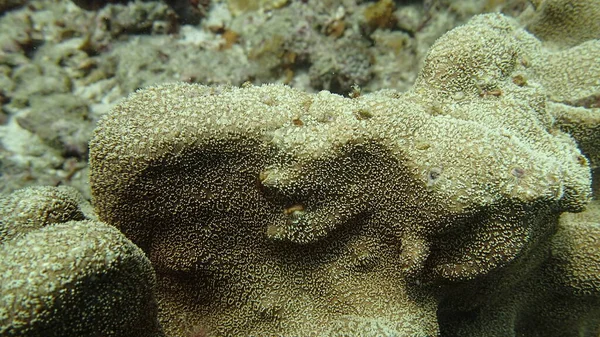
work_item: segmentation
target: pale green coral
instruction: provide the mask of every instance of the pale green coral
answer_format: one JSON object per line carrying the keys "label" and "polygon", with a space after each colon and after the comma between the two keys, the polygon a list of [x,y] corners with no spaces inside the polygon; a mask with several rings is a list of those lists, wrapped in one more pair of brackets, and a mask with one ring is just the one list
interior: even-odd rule
{"label": "pale green coral", "polygon": [[[596,312],[600,313],[600,266],[600,221],[598,221],[600,213],[600,202],[594,201],[590,206],[588,210],[580,215],[566,214],[561,217],[561,225],[552,242],[552,257],[550,269],[554,275],[555,282],[559,283],[564,287],[563,291],[576,294],[583,297],[595,297],[597,305]],[[580,221],[587,216],[589,217],[588,221]],[[600,315],[597,316],[600,321]]]}
{"label": "pale green coral", "polygon": [[[527,60],[540,56],[542,44],[510,19],[500,15],[479,16],[438,41],[429,54],[416,86],[406,94],[388,90],[348,99],[325,91],[312,95],[280,85],[229,87],[173,84],[151,87],[134,93],[100,122],[91,143],[91,185],[100,219],[114,225],[147,253],[158,274],[161,319],[168,333],[177,337],[201,330],[210,336],[297,335],[424,336],[456,329],[476,337],[477,324],[495,319],[497,330],[488,330],[488,336],[508,336],[531,332],[532,326],[515,324],[526,320],[530,312],[544,319],[544,311],[523,311],[509,300],[504,303],[506,315],[493,316],[487,304],[500,300],[516,285],[529,297],[527,282],[546,260],[561,211],[582,211],[590,198],[591,170],[572,137],[554,127],[542,76],[529,68]],[[569,329],[578,329],[577,322],[566,320]],[[476,320],[459,315],[475,312]],[[447,322],[457,314],[457,322]],[[526,75],[526,82],[515,80]]]}

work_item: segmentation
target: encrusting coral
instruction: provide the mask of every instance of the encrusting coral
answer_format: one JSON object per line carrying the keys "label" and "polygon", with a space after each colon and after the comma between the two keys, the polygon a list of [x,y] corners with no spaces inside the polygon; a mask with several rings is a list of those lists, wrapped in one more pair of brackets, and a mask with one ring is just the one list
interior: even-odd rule
{"label": "encrusting coral", "polygon": [[[161,323],[169,336],[512,336],[597,337],[600,333],[600,208],[597,200],[590,201],[591,185],[598,196],[600,150],[600,48],[595,1],[535,0],[536,13],[519,23],[501,15],[482,15],[443,36],[430,50],[414,87],[405,93],[388,90],[363,95],[355,88],[348,99],[325,91],[313,95],[279,85],[231,87],[171,84],[146,88],[130,96],[100,122],[91,145],[91,176],[95,211],[73,188],[39,187],[21,190],[0,198],[0,336],[163,336]],[[284,6],[286,1],[257,1],[265,8]],[[337,75],[367,79],[369,74],[343,72]],[[348,69],[367,62],[359,57]],[[22,68],[23,79],[35,68]]]}
{"label": "encrusting coral", "polygon": [[17,191],[0,199],[0,336],[57,336],[137,336],[157,337],[164,336],[156,320],[157,306],[154,296],[155,276],[152,267],[142,251],[113,227],[92,219],[95,217],[81,196],[72,188],[36,187]]}
{"label": "encrusting coral", "polygon": [[[134,93],[100,121],[90,145],[91,184],[95,208],[101,220],[115,226],[144,251],[155,268],[158,279],[159,317],[168,336],[206,335],[221,336],[538,336],[542,325],[546,336],[597,336],[599,326],[594,305],[580,305],[572,299],[578,290],[557,298],[561,284],[580,285],[588,303],[598,303],[600,290],[596,278],[579,284],[564,265],[573,260],[584,267],[588,264],[566,243],[571,237],[595,257],[598,253],[596,226],[586,227],[591,239],[584,238],[571,226],[558,223],[561,212],[581,212],[590,199],[591,172],[589,162],[570,135],[554,124],[552,96],[574,97],[597,87],[578,76],[557,76],[563,83],[546,90],[545,85],[554,74],[540,71],[545,66],[533,61],[546,56],[542,43],[507,17],[494,14],[478,16],[440,39],[430,51],[414,88],[406,93],[383,91],[346,98],[323,91],[313,95],[280,85],[219,87],[185,84],[154,86]],[[569,67],[585,64],[598,45],[598,40],[578,46],[578,53],[565,53]],[[580,309],[582,320],[558,313],[562,304]],[[590,68],[587,75],[598,79],[598,67]],[[540,285],[540,275],[550,278]]]}
{"label": "encrusting coral", "polygon": [[[544,49],[538,51],[538,57],[527,60],[531,67],[543,75],[538,79],[549,99],[547,103],[548,112],[553,116],[555,127],[568,133],[577,140],[579,147],[590,161],[592,168],[600,167],[600,99],[600,83],[597,79],[600,72],[600,42],[600,7],[596,1],[543,0],[545,1],[534,1],[537,9],[530,19],[526,14],[523,21],[527,24],[527,28],[543,41]],[[527,44],[523,47],[533,50],[539,48],[539,44]],[[572,63],[574,59],[579,63],[575,68]]]}
{"label": "encrusting coral", "polygon": [[62,186],[57,188],[46,186],[34,187],[18,190],[7,196],[0,198],[0,217],[2,222],[0,226],[0,244],[8,240],[23,236],[29,232],[51,224],[66,222],[72,220],[81,220],[94,217],[93,211],[90,206],[73,187]]}
{"label": "encrusting coral", "polygon": [[559,47],[571,47],[591,39],[596,39],[600,38],[600,7],[597,0],[580,0],[576,1],[568,0],[531,0],[536,8],[536,13],[528,23],[527,28],[542,40]]}

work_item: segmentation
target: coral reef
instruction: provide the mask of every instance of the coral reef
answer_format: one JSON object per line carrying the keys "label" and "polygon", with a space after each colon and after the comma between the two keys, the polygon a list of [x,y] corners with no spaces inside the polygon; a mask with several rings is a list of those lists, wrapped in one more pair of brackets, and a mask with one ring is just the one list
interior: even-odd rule
{"label": "coral reef", "polygon": [[91,136],[93,129],[91,124],[83,122],[90,117],[90,115],[87,102],[69,94],[54,94],[45,96],[43,100],[38,96],[33,96],[28,99],[30,107],[28,112],[16,118],[16,121],[20,127],[34,134],[38,135],[40,139],[60,152],[62,156],[66,158],[73,157],[77,159],[86,160],[88,151],[87,144],[88,140]]}
{"label": "coral reef", "polygon": [[87,10],[96,10],[105,6],[112,3],[112,4],[117,3],[126,3],[130,0],[107,0],[109,1],[101,0],[72,0],[74,4],[75,4],[80,7]]}
{"label": "coral reef", "polygon": [[[561,216],[556,230],[549,244],[550,256],[543,262],[538,264],[521,282],[513,283],[511,288],[504,287],[496,296],[482,298],[485,302],[475,310],[440,312],[442,322],[442,336],[514,336],[514,329],[505,322],[510,321],[528,336],[596,336],[600,330],[600,298],[599,294],[600,284],[600,249],[599,240],[600,236],[599,205],[598,201],[593,201],[583,213],[566,213]],[[445,310],[442,305],[441,311]]]}
{"label": "coral reef", "polygon": [[[438,40],[430,50],[414,87],[406,93],[387,90],[345,98],[326,91],[312,94],[280,85],[207,86],[188,84],[172,84],[150,87],[133,94],[100,121],[90,145],[91,186],[98,218],[117,227],[147,254],[158,276],[159,317],[168,336],[184,336],[198,332],[211,336],[237,335],[320,336],[597,336],[600,326],[597,317],[600,291],[594,262],[599,254],[597,222],[579,224],[559,218],[563,212],[583,212],[591,197],[591,164],[578,148],[575,140],[554,123],[554,114],[568,114],[570,106],[556,108],[558,97],[578,97],[598,90],[586,76],[564,76],[544,71],[549,51],[514,20],[497,14],[478,16]],[[561,54],[576,74],[578,65],[588,65],[599,41],[592,41]],[[587,77],[598,78],[598,67],[590,67]]]}
{"label": "coral reef", "polygon": [[528,23],[527,29],[544,41],[556,47],[571,47],[588,40],[600,38],[600,8],[596,0],[583,0],[579,1],[559,0],[533,0],[532,2],[536,8],[536,13]]}
{"label": "coral reef", "polygon": [[246,12],[250,12],[260,10],[270,10],[278,8],[285,6],[288,2],[288,0],[226,0],[227,4],[231,12],[235,15],[239,15]]}
{"label": "coral reef", "polygon": [[358,38],[354,41],[351,38],[336,42],[335,47],[338,53],[332,56],[329,51],[322,50],[315,52],[312,56],[314,60],[309,71],[310,81],[312,87],[340,93],[347,93],[351,91],[353,86],[363,86],[369,81],[373,74],[370,66],[371,60],[371,56],[366,45],[362,43]]}
{"label": "coral reef", "polygon": [[28,6],[0,17],[0,101],[4,125],[0,129],[2,144],[0,151],[0,163],[3,171],[0,177],[0,192],[10,192],[28,185],[50,185],[65,184],[75,186],[89,199],[89,189],[87,179],[87,144],[98,116],[108,107],[100,101],[107,102],[110,89],[107,84],[117,71],[110,57],[96,55],[106,52],[116,39],[131,34],[154,33],[163,28],[167,34],[171,29],[172,12],[167,5],[159,3],[135,2],[128,5],[110,5],[95,13],[87,13],[64,3],[33,2]]}
{"label": "coral reef", "polygon": [[45,186],[40,186],[19,190],[14,192],[7,197],[0,198],[0,217],[2,220],[0,231],[0,243],[22,236],[32,231],[40,229],[51,224],[61,223],[73,220],[75,221],[94,218],[95,217],[89,203],[85,201],[81,195],[73,188],[64,186],[58,188]]}
{"label": "coral reef", "polygon": [[[364,93],[386,88],[408,90],[414,82],[421,63],[429,47],[443,33],[466,21],[472,15],[489,10],[499,10],[506,2],[473,0],[457,2],[447,1],[402,2],[379,1],[284,1],[278,0],[242,1],[176,0],[160,1],[110,1],[78,0],[74,1],[95,10],[82,9],[69,0],[30,0],[27,5],[7,12],[0,17],[0,160],[3,173],[0,177],[0,191],[7,193],[26,186],[63,184],[77,187],[88,199],[90,195],[87,179],[86,144],[98,118],[112,108],[122,97],[139,88],[164,82],[184,81],[206,84],[285,83],[309,92],[324,89],[345,95],[358,85]],[[63,109],[69,113],[59,115]]]}
{"label": "coral reef", "polygon": [[[600,51],[597,2],[565,0],[370,1],[198,0],[134,1],[59,0],[0,1],[0,177],[0,192],[18,191],[0,198],[0,336],[163,336],[158,317],[169,336],[492,336],[597,337],[600,333],[600,213],[597,199],[600,194]],[[177,81],[203,83],[154,86],[131,95],[101,121],[91,144],[93,201],[102,223],[90,204],[86,144],[97,121],[126,94],[146,86]],[[479,16],[437,40],[444,32],[487,10],[518,16],[517,21],[498,15]],[[61,186],[18,189],[30,185]]]}
{"label": "coral reef", "polygon": [[159,337],[163,335],[156,319],[157,305],[154,297],[155,277],[152,267],[142,251],[113,227],[94,220],[90,207],[76,190],[69,188],[37,187],[17,191],[0,199],[0,335],[5,336],[129,336]]}

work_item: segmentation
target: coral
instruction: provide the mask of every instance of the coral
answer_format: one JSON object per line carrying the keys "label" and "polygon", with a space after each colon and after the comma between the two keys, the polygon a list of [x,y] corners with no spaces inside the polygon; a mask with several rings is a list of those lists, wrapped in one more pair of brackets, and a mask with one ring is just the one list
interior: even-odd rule
{"label": "coral", "polygon": [[598,298],[600,294],[600,222],[598,221],[600,213],[600,202],[596,200],[591,203],[586,211],[579,214],[566,213],[561,218],[559,229],[552,241],[552,256],[548,268],[550,273],[554,276],[553,280],[563,286],[562,290],[574,293],[583,297],[595,297],[596,318],[600,321],[600,302]]}
{"label": "coral", "polygon": [[11,105],[20,107],[24,107],[30,104],[30,101],[33,97],[54,94],[63,94],[70,93],[72,89],[72,82],[65,70],[55,63],[41,61],[38,63],[30,63],[18,66],[13,69],[12,77],[15,83],[16,87],[12,95]]}
{"label": "coral", "polygon": [[73,220],[82,220],[95,217],[90,206],[74,188],[63,186],[57,188],[45,186],[27,188],[16,191],[6,196],[0,197],[0,217],[3,221],[0,224],[0,243],[19,237],[48,225],[65,222]]}
{"label": "coral", "polygon": [[179,20],[183,24],[198,24],[202,18],[206,16],[207,10],[210,6],[211,0],[165,0],[177,15]]}
{"label": "coral", "polygon": [[[532,70],[544,75],[534,77],[544,88],[551,101],[558,102],[573,106],[579,106],[587,108],[596,108],[600,105],[599,100],[600,84],[595,78],[600,72],[600,63],[597,58],[600,53],[600,39],[594,39],[582,43],[574,47],[565,50],[555,51],[546,50],[535,56],[539,57],[524,62],[529,62],[528,67]],[[540,48],[536,45],[526,45],[525,48]],[[580,64],[574,68],[571,63],[575,60]],[[537,54],[533,51],[529,51],[533,54]]]}
{"label": "coral", "polygon": [[[545,336],[597,336],[600,331],[600,237],[600,204],[595,200],[589,205],[587,210],[579,214],[566,213],[561,216],[557,228],[551,240],[547,243],[550,254],[545,260],[538,258],[528,276],[517,280],[510,280],[511,287],[504,287],[494,296],[484,298],[484,303],[475,310],[447,310],[454,305],[451,300],[441,307],[442,336],[512,336],[517,335],[538,337]],[[512,320],[514,327],[505,323]],[[470,319],[459,319],[467,316]]]}
{"label": "coral", "polygon": [[591,39],[596,39],[600,38],[600,4],[595,0],[582,0],[578,1],[568,0],[535,0],[534,3],[536,10],[535,14],[528,23],[527,29],[543,40],[558,47],[570,47]]}
{"label": "coral", "polygon": [[[600,5],[595,1],[544,0],[536,2],[536,12],[533,18],[529,20],[528,28],[544,41],[544,46],[549,47],[538,52],[538,57],[527,60],[532,71],[543,74],[536,79],[544,88],[549,97],[548,110],[554,119],[555,127],[567,132],[576,139],[582,151],[590,161],[592,168],[597,168],[600,164],[600,108],[600,82],[596,81],[600,74],[600,63],[597,58],[600,53]],[[531,50],[540,48],[535,44],[529,44],[524,47]],[[571,66],[574,61],[578,63],[577,67]]]}
{"label": "coral", "polygon": [[[199,24],[200,19],[204,17],[206,13],[206,9],[210,4],[210,0],[195,1],[185,0],[165,0],[165,1],[177,15],[179,20],[183,24]],[[88,10],[97,10],[109,4],[125,4],[129,2],[129,0],[110,0],[106,1],[102,0],[72,0],[73,3],[82,8]]]}
{"label": "coral", "polygon": [[365,8],[364,14],[366,22],[370,29],[381,28],[393,28],[397,23],[393,13],[395,9],[395,5],[393,1],[389,0],[380,0],[373,4],[372,4]]}
{"label": "coral", "polygon": [[572,137],[576,139],[582,151],[590,161],[592,168],[600,168],[600,108],[588,109],[581,107],[574,107],[567,104],[549,104],[549,109],[553,114],[557,126],[562,130],[569,133]]}
{"label": "coral", "polygon": [[[137,1],[124,4],[111,4],[99,10],[95,24],[93,34],[105,35],[106,34],[113,36],[124,35],[128,33],[148,33],[153,32],[156,22],[162,22],[167,25],[173,24],[175,15],[170,7],[160,2],[146,2]],[[171,32],[173,28],[168,28],[165,33]],[[102,38],[109,39],[108,35]],[[93,39],[99,39],[99,36]]]}
{"label": "coral", "polygon": [[[538,99],[535,110],[547,115],[544,118],[553,129],[559,129],[568,133],[577,140],[579,147],[592,163],[592,167],[597,167],[599,160],[597,150],[600,146],[599,132],[600,126],[600,83],[596,80],[600,75],[600,64],[597,57],[600,53],[600,40],[590,40],[572,48],[557,51],[543,48],[537,39],[521,31],[516,40],[503,33],[510,26],[495,26],[491,24],[477,27],[470,26],[458,28],[443,36],[430,50],[416,85],[420,93],[429,92],[424,96],[436,98],[429,102],[438,109],[445,104],[435,100],[440,96],[463,100],[476,96],[513,95],[509,91],[516,90],[529,95],[541,95],[534,87],[543,87],[543,95],[548,95],[548,100]],[[467,34],[475,32],[487,38],[481,41],[472,40]],[[513,83],[504,83],[507,73],[513,73],[510,77]],[[468,110],[457,107],[456,111],[469,114]],[[469,67],[475,63],[479,67]]]}
{"label": "coral", "polygon": [[[532,70],[546,75],[539,77],[538,82],[544,86],[549,97],[548,111],[553,117],[555,127],[570,134],[578,143],[581,150],[590,161],[593,168],[600,166],[600,126],[600,82],[596,81],[600,73],[600,63],[597,58],[600,53],[600,38],[583,42],[572,48],[559,51],[546,51],[537,59],[530,61]],[[575,60],[580,65],[574,69],[569,64]]]}
{"label": "coral", "polygon": [[[173,84],[149,87],[132,94],[100,121],[90,145],[91,186],[98,218],[118,228],[147,254],[158,275],[159,316],[168,335],[183,336],[200,331],[209,336],[237,335],[320,336],[424,336],[460,330],[471,336],[517,336],[533,331],[528,319],[564,325],[564,332],[587,328],[591,337],[599,324],[592,319],[577,321],[544,308],[560,306],[561,300],[553,297],[558,285],[537,286],[533,281],[546,266],[579,259],[577,252],[564,248],[558,219],[562,212],[581,212],[590,199],[591,174],[589,164],[570,135],[557,129],[548,110],[543,74],[530,62],[542,53],[541,42],[503,15],[481,15],[443,37],[431,48],[414,89],[404,94],[388,90],[346,98],[324,91],[312,95],[281,85],[231,87]],[[558,269],[552,279],[570,281],[568,268]],[[590,301],[598,301],[598,284],[589,281]],[[568,64],[575,68],[586,53],[572,54]],[[593,317],[595,308],[581,306],[581,317]],[[518,296],[538,304],[528,311]],[[557,262],[549,259],[551,250],[564,253]],[[594,239],[582,241],[594,255]],[[576,78],[561,78],[567,88]],[[501,310],[495,317],[493,303]],[[489,323],[490,330],[477,330]]]}
{"label": "coral", "polygon": [[89,205],[72,188],[37,187],[18,191],[0,200],[0,332],[1,336],[137,336],[160,337],[162,333],[156,319],[157,306],[154,297],[155,277],[152,267],[142,251],[113,227],[97,221],[84,218],[95,218]]}
{"label": "coral", "polygon": [[530,331],[536,331],[539,336],[559,335],[564,336],[592,336],[600,334],[600,237],[599,206],[597,202],[592,207],[596,208],[594,221],[581,223],[571,222],[565,217],[561,217],[561,222],[557,232],[552,241],[552,257],[545,267],[545,273],[539,273],[552,281],[550,293],[559,299],[555,304],[543,297],[536,305],[540,307],[549,302],[552,307],[544,311],[547,319],[530,321]]}

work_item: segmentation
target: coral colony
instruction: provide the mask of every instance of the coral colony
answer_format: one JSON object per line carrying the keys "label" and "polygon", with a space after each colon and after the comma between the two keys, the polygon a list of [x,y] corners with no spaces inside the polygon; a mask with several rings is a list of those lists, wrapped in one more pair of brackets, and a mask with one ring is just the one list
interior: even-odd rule
{"label": "coral colony", "polygon": [[[309,92],[282,84],[207,85],[183,82],[148,86],[129,95],[98,122],[89,145],[91,204],[72,186],[22,188],[0,199],[0,336],[88,336],[145,337],[230,336],[359,336],[364,337],[423,336],[508,336],[597,337],[600,331],[600,204],[592,197],[600,190],[594,176],[600,160],[598,96],[600,92],[600,47],[597,2],[533,1],[536,11],[527,25],[500,13],[479,15],[442,36],[429,49],[413,86],[405,91],[390,89],[365,92],[351,82],[322,79],[348,89],[349,96],[326,91]],[[382,18],[391,2],[380,0],[369,15]]]}

